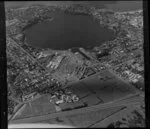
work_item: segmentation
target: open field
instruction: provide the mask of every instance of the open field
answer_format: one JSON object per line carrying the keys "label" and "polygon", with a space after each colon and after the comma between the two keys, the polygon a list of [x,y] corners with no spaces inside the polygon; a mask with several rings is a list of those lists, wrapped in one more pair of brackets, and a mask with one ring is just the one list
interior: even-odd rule
{"label": "open field", "polygon": [[43,121],[45,121],[59,117],[60,118],[64,118],[69,117],[74,115],[78,115],[77,116],[81,114],[87,114],[87,113],[95,111],[96,112],[102,110],[108,109],[109,110],[113,108],[117,109],[119,107],[125,107],[133,105],[141,105],[144,101],[140,99],[140,96],[134,96],[136,95],[129,97],[124,100],[120,101],[115,101],[110,103],[100,104],[94,106],[84,107],[86,108],[75,109],[72,111],[73,110],[67,111],[54,113],[38,116],[37,116],[26,118],[15,120],[10,121],[10,123],[14,124],[17,123],[33,123]]}
{"label": "open field", "polygon": [[[81,101],[83,97],[88,97],[88,95],[97,97],[100,101],[104,103],[116,100],[117,99],[121,99],[129,95],[135,94],[139,92],[131,85],[123,81],[119,78],[118,78],[110,72],[108,71],[104,71],[101,73],[99,73],[91,76],[76,83],[71,84],[67,87],[70,87],[74,93],[78,95],[81,99]],[[97,99],[93,99],[93,101],[95,100]]]}
{"label": "open field", "polygon": [[101,121],[96,122],[96,123],[89,127],[95,128],[100,127],[106,127],[113,122],[116,122],[118,120],[122,120],[122,118],[125,118],[127,120],[123,121],[126,123],[129,118],[129,116],[130,116],[132,111],[135,110],[139,112],[142,116],[144,118],[145,118],[145,114],[144,116],[143,111],[142,113],[140,108],[139,110],[140,105],[133,105],[129,106],[125,109],[119,112],[118,112],[115,114]]}
{"label": "open field", "polygon": [[[71,91],[79,97],[81,99],[77,102],[73,103],[66,103],[60,104],[61,109],[62,107],[62,112],[64,112],[68,110],[72,110],[72,111],[78,108],[82,108],[88,106],[88,107],[93,106],[98,104],[102,104],[115,101],[124,99],[124,98],[129,96],[133,96],[138,93],[131,85],[128,85],[128,83],[126,83],[119,79],[110,72],[108,71],[103,71],[103,72],[93,75],[86,79],[84,79],[78,82],[70,84],[69,86]],[[55,106],[54,104],[49,102],[50,98],[50,96],[49,95],[45,95],[41,97],[26,104],[27,105],[23,108],[25,109],[20,112],[22,114],[15,117],[17,118],[14,119],[24,118],[32,116],[37,116],[49,114],[57,112],[56,111]]]}
{"label": "open field", "polygon": [[17,112],[13,117],[12,120],[26,118],[24,117],[29,117],[33,116],[33,113],[31,108],[30,107],[29,103],[27,103],[23,105]]}
{"label": "open field", "polygon": [[36,116],[45,114],[52,113],[56,112],[55,107],[52,103],[49,102],[49,96],[45,95],[37,99],[32,101],[33,102],[26,103],[23,108],[19,111],[20,113],[15,116],[14,119],[24,118],[32,116]]}
{"label": "open field", "polygon": [[42,122],[47,123],[48,123],[60,125],[70,125],[74,127],[86,127],[90,125],[94,122],[98,120],[102,120],[104,118],[109,116],[110,115],[114,114],[114,113],[119,111],[123,109],[123,107],[116,107],[118,108],[106,109],[98,111],[95,111],[87,113],[86,114],[82,113],[78,115],[74,115],[76,114],[69,116],[65,117],[61,117],[52,119],[45,121]]}

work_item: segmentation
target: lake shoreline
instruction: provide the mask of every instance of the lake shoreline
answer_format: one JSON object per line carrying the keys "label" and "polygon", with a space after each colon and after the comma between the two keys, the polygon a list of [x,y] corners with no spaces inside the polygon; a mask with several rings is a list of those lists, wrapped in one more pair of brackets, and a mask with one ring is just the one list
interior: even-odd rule
{"label": "lake shoreline", "polygon": [[[92,49],[96,46],[99,45],[107,40],[111,40],[115,39],[115,33],[111,30],[110,29],[99,24],[99,22],[94,20],[94,19],[91,14],[86,15],[78,14],[71,13],[67,14],[63,11],[55,11],[50,14],[53,14],[49,16],[53,18],[53,20],[51,21],[44,21],[38,24],[33,25],[33,26],[26,30],[25,31],[25,32],[27,39],[28,44],[34,47],[34,46],[39,48],[48,48],[55,49],[64,50],[75,47],[82,47],[86,49]],[[32,41],[30,35],[32,35],[33,39],[35,36],[35,34],[31,34],[35,33],[36,31],[36,35],[40,34],[42,34],[46,37],[50,38],[50,36],[53,39],[45,39],[48,41],[54,44],[55,45],[48,45],[46,42],[46,45],[44,42],[44,40],[41,40],[42,38],[38,39],[42,42],[42,45],[37,44],[31,42],[37,42],[39,41],[35,39]],[[57,40],[57,38],[53,38],[54,37],[58,37],[63,40]],[[96,27],[91,27],[90,28],[91,24]],[[44,29],[44,27],[46,29],[46,33]],[[87,45],[86,44],[85,46],[86,42],[88,42]],[[82,44],[80,45],[75,45],[77,44]],[[31,30],[33,32],[31,33],[30,33]],[[45,47],[43,47],[41,46],[43,45]],[[47,29],[48,27],[49,29],[49,30]],[[46,34],[49,33],[49,35]],[[100,35],[103,34],[103,36]],[[54,16],[57,15],[59,16]],[[57,21],[60,20],[59,22]],[[57,22],[56,24],[54,23]],[[44,24],[46,25],[41,25]],[[59,35],[61,36],[56,36]],[[84,40],[81,39],[83,38]],[[69,45],[68,47],[66,46]],[[58,27],[59,25],[59,29]],[[34,31],[35,28],[35,32]]]}

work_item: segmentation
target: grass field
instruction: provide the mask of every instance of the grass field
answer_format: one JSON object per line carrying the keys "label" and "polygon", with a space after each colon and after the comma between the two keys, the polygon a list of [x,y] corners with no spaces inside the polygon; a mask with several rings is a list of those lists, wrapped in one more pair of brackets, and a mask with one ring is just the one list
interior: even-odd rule
{"label": "grass field", "polygon": [[29,103],[24,104],[21,108],[20,110],[19,108],[19,110],[15,115],[13,119],[22,119],[20,118],[30,117],[34,115],[31,108],[30,107]]}
{"label": "grass field", "polygon": [[[80,82],[70,84],[70,90],[80,98],[78,102],[74,103],[66,103],[60,104],[60,108],[61,107],[63,111],[71,110],[75,108],[81,108],[87,106],[93,106],[98,104],[103,103],[111,102],[116,100],[120,100],[130,95],[134,95],[136,92],[136,91],[132,86],[118,78],[110,72],[108,71],[104,71],[104,73],[102,73],[96,74],[86,79],[79,81]],[[43,96],[26,104],[18,116],[15,117],[19,118],[18,117],[22,118],[25,117],[43,115],[53,113],[57,112],[56,111],[55,106],[54,104],[49,102],[50,96],[46,95],[43,95]],[[100,78],[104,78],[105,79],[100,79]]]}
{"label": "grass field", "polygon": [[15,119],[23,118],[32,116],[36,116],[45,114],[52,113],[56,112],[55,108],[53,104],[49,102],[49,96],[45,95],[46,96],[43,96],[31,102],[25,104],[24,106],[19,112],[16,116]]}
{"label": "grass field", "polygon": [[[95,95],[96,97],[104,102],[108,102],[123,98],[129,95],[135,94],[137,91],[133,86],[123,81],[119,78],[118,78],[110,72],[108,71],[104,71],[104,72],[97,74],[94,75],[87,78],[76,83],[71,84],[70,86],[73,92],[78,95],[81,99],[82,101],[82,97],[86,97]],[[101,79],[102,78],[104,79]],[[90,99],[89,100],[90,102]]]}

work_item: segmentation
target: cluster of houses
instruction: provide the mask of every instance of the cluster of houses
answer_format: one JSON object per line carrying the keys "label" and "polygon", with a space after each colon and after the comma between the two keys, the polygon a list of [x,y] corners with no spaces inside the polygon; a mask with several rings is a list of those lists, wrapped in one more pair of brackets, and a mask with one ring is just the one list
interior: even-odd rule
{"label": "cluster of houses", "polygon": [[143,71],[144,69],[145,68],[139,65],[141,64],[137,63],[133,65],[132,64],[132,68],[137,69],[139,71]]}
{"label": "cluster of houses", "polygon": [[124,71],[123,73],[127,75],[129,80],[130,81],[134,83],[138,82],[139,78],[143,77],[142,76],[138,74],[134,74],[134,73],[128,70]]}
{"label": "cluster of houses", "polygon": [[114,48],[113,49],[110,54],[111,54],[112,58],[116,59],[116,57],[119,57],[123,55],[124,54],[124,50],[122,48],[121,50],[121,46],[120,48],[119,46]]}
{"label": "cluster of houses", "polygon": [[23,95],[22,98],[23,102],[25,102],[33,100],[38,94],[37,92],[33,92],[33,93],[27,95]]}
{"label": "cluster of houses", "polygon": [[49,68],[49,67],[53,69],[57,69],[62,60],[63,60],[64,56],[57,56],[54,60],[54,58],[50,61],[46,67]]}
{"label": "cluster of houses", "polygon": [[[58,54],[56,51],[54,58],[53,56],[52,60],[50,60],[46,67],[49,68],[53,69],[57,69],[59,65],[64,58],[64,56],[62,55],[58,55]],[[40,58],[50,56],[48,55],[50,54],[41,52],[37,58],[40,59]]]}
{"label": "cluster of houses", "polygon": [[48,56],[48,54],[46,54],[42,52],[41,52],[37,58],[40,59],[40,58]]}
{"label": "cluster of houses", "polygon": [[78,95],[76,95],[71,92],[65,93],[67,94],[61,93],[56,92],[52,97],[51,95],[50,102],[51,103],[56,103],[54,104],[58,105],[62,103],[68,103],[75,102],[79,101],[79,97],[76,96]]}

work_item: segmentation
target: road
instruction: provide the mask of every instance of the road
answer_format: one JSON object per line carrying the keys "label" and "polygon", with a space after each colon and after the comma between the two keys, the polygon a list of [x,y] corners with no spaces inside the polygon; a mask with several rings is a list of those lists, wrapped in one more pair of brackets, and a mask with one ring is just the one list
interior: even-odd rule
{"label": "road", "polygon": [[20,103],[16,106],[17,108],[10,117],[9,116],[8,122],[11,121],[11,120],[14,116],[17,112],[18,114],[18,112],[22,107],[24,104],[22,103]]}
{"label": "road", "polygon": [[[44,71],[48,71],[50,69],[48,69],[42,65],[41,66],[40,62],[33,57],[31,56],[33,55],[31,55],[26,51],[18,44],[16,43],[17,41],[13,39],[13,38],[9,36],[9,40],[11,40],[12,44],[13,45],[19,47],[20,49],[21,50],[27,54],[31,59],[32,60],[34,61],[40,66],[44,69],[46,70]],[[22,105],[26,103],[27,102],[21,102],[18,100],[12,97],[10,97],[8,98]],[[17,110],[11,117],[10,120],[17,112],[18,110],[19,112],[19,110],[21,107],[21,105],[19,109],[18,107]],[[43,75],[42,73],[39,77],[39,78],[43,76]],[[56,77],[56,76],[54,77],[58,80],[61,80]],[[55,89],[55,91],[59,89],[59,87]],[[44,74],[45,74],[45,73],[44,72]]]}
{"label": "road", "polygon": [[19,50],[21,50],[27,54],[30,58],[43,68],[43,69],[47,70],[49,70],[38,62],[40,61],[38,61],[31,55],[18,44],[17,45],[18,40],[17,42],[13,37],[9,37],[12,41],[14,44],[15,45],[21,49]]}
{"label": "road", "polygon": [[129,97],[124,100],[122,100],[118,101],[118,100],[111,102],[97,105],[83,108],[79,109],[76,109],[68,111],[60,112],[49,114],[44,115],[40,116],[37,116],[26,118],[15,120],[10,121],[10,123],[30,123],[37,122],[50,119],[58,117],[64,117],[73,115],[77,115],[83,113],[87,113],[93,111],[98,111],[103,109],[107,109],[111,108],[120,107],[131,105],[139,105],[145,101],[138,95],[134,95]]}
{"label": "road", "polygon": [[[49,69],[45,67],[36,59],[25,50],[18,44],[16,43],[19,41],[17,41],[11,37],[9,37],[10,39],[10,41],[11,39],[14,44],[12,45],[16,45],[18,47],[30,57],[32,61],[33,60],[34,61],[46,71],[49,71]],[[55,78],[57,80],[59,80],[63,85],[63,80],[61,80],[61,78],[57,76],[56,77],[56,73],[55,76],[52,77]],[[39,77],[39,78],[43,76],[43,75],[42,73]],[[45,74],[45,73],[44,72],[44,74]],[[57,90],[57,89],[56,88],[56,90]]]}
{"label": "road", "polygon": [[[39,116],[37,116],[26,118],[21,119],[17,120],[13,120],[9,122],[12,123],[18,123],[35,122],[43,120],[51,119],[56,117],[65,116],[75,115],[76,113],[76,115],[82,113],[87,113],[91,111],[97,111],[103,109],[116,107],[125,106],[133,104],[141,104],[141,101],[143,101],[137,98],[139,97],[135,98],[137,97],[134,98],[135,95],[131,96],[129,99],[121,100],[119,102],[119,100],[111,102],[105,104],[101,104],[94,106],[78,109],[75,109],[71,111],[59,112],[45,115]],[[48,69],[43,66],[33,57],[21,47],[14,41],[14,44],[17,46],[23,51],[33,60],[39,64],[43,69],[48,70]],[[120,78],[122,80],[125,82],[124,80]],[[115,73],[113,72],[112,72],[113,74]],[[117,77],[118,79],[118,76]]]}
{"label": "road", "polygon": [[89,128],[93,127],[92,128],[102,127],[101,128],[103,127],[106,128],[107,126],[113,122],[115,122],[117,120],[122,120],[122,117],[124,117],[132,112],[132,111],[137,109],[137,105],[129,105],[128,107],[118,112],[114,113],[114,114],[107,117],[102,120],[99,120],[87,127]]}

